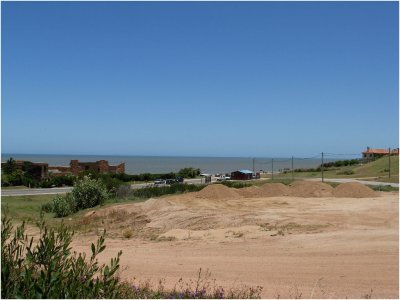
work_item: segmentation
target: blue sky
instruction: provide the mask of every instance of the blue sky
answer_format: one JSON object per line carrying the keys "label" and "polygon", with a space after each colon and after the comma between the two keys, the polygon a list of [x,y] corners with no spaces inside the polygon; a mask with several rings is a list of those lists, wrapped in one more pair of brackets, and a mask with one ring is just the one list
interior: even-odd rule
{"label": "blue sky", "polygon": [[333,153],[358,153],[366,147],[397,147],[399,133],[398,2],[340,2],[318,3],[314,2],[170,3],[149,2],[145,3],[126,2],[110,3],[2,2],[2,153],[62,154],[161,155],[210,156],[268,156],[313,155],[323,151]]}

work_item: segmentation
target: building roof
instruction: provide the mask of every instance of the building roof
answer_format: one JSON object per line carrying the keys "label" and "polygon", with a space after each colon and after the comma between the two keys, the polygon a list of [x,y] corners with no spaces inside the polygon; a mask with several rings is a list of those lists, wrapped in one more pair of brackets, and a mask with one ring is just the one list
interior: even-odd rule
{"label": "building roof", "polygon": [[249,170],[239,170],[240,173],[249,174],[253,174],[253,172]]}
{"label": "building roof", "polygon": [[368,149],[365,151],[361,153],[365,154],[389,154],[389,150],[387,149],[370,149],[372,148]]}

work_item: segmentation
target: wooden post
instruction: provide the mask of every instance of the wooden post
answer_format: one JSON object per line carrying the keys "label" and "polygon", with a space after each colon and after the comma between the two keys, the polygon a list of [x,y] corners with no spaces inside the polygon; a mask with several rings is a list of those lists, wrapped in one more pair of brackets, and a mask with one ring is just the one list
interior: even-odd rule
{"label": "wooden post", "polygon": [[324,155],[322,151],[321,162],[322,162],[321,165],[321,170],[322,182],[324,182]]}

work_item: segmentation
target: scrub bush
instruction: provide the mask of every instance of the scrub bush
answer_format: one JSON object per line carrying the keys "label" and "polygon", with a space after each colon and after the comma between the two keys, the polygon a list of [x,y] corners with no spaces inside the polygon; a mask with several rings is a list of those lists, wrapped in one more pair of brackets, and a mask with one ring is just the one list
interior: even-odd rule
{"label": "scrub bush", "polygon": [[97,257],[105,248],[104,241],[104,235],[98,238],[96,245],[91,243],[91,255],[88,259],[85,253],[71,252],[70,244],[74,233],[62,224],[56,229],[47,227],[42,218],[39,225],[40,231],[40,236],[38,241],[34,243],[33,238],[29,239],[25,232],[24,223],[17,227],[12,237],[13,227],[9,218],[5,216],[1,221],[2,225],[1,230],[1,298],[82,298],[126,298],[126,286],[120,282],[116,274],[119,268],[119,260],[122,253],[120,250],[116,258],[112,258],[109,265],[99,265]]}
{"label": "scrub bush", "polygon": [[52,207],[52,212],[54,212],[56,217],[65,217],[76,212],[77,211],[77,207],[75,199],[74,199],[70,193],[68,193],[64,196],[58,195],[53,200]]}
{"label": "scrub bush", "polygon": [[74,187],[71,193],[76,205],[77,210],[89,208],[102,204],[109,196],[106,187],[103,182],[99,178],[98,180],[85,176],[80,180],[76,182]]}

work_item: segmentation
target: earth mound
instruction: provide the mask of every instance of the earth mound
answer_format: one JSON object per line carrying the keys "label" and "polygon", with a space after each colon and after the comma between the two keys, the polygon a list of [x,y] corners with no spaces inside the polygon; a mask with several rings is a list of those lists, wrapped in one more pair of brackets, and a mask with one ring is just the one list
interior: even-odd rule
{"label": "earth mound", "polygon": [[209,185],[200,191],[195,193],[195,197],[197,198],[210,199],[218,200],[227,199],[236,199],[241,198],[241,195],[234,189],[233,189],[221,184],[211,184],[213,185]]}
{"label": "earth mound", "polygon": [[350,182],[352,183],[344,183],[340,184],[335,188],[333,193],[335,197],[360,198],[375,197],[379,196],[378,195],[375,191],[368,187],[360,183],[354,182]]}
{"label": "earth mound", "polygon": [[254,186],[250,186],[252,187],[241,188],[236,191],[238,194],[246,198],[261,197],[265,196],[264,195],[263,191],[261,188]]}
{"label": "earth mound", "polygon": [[291,193],[291,191],[289,187],[281,183],[266,183],[260,187],[261,192],[262,190],[262,195],[266,197],[272,197],[285,196],[289,196]]}
{"label": "earth mound", "polygon": [[334,189],[329,185],[325,183],[320,182],[304,181],[299,181],[292,183],[290,186],[291,192],[291,196],[296,197],[333,197],[333,191]]}

